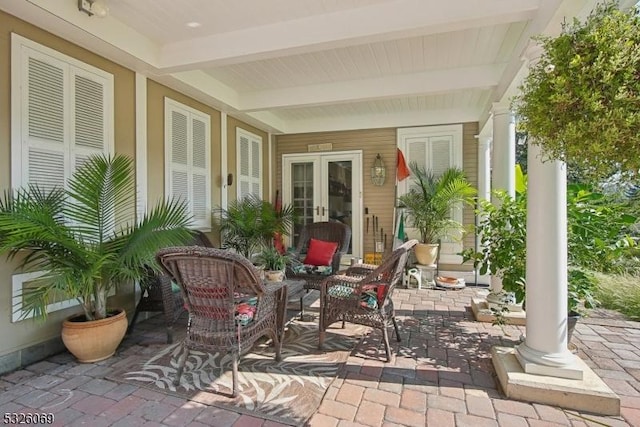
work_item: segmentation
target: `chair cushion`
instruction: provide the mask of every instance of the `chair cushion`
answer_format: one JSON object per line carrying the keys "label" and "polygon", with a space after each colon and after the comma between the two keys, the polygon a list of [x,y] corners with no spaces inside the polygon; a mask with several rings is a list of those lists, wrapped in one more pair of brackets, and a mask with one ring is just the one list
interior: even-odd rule
{"label": "chair cushion", "polygon": [[236,306],[235,307],[235,321],[236,325],[246,326],[251,323],[254,319],[255,313],[257,309],[257,304],[258,300],[257,297],[242,297],[235,299]]}
{"label": "chair cushion", "polygon": [[338,247],[338,243],[320,240],[311,238],[309,244],[306,256],[303,262],[304,264],[308,264],[316,266],[327,266],[331,265],[333,257]]}
{"label": "chair cushion", "polygon": [[325,276],[331,275],[332,271],[333,270],[331,266],[318,266],[307,264],[292,264],[291,268],[294,273],[298,275],[302,274],[319,275],[327,275]]}

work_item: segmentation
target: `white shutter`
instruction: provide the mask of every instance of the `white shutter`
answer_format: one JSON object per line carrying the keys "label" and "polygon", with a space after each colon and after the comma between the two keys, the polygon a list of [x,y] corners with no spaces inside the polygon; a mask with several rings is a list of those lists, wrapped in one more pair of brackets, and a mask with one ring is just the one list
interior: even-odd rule
{"label": "white shutter", "polygon": [[23,122],[23,148],[25,152],[22,158],[23,181],[19,184],[30,184],[35,185],[48,192],[55,187],[63,187],[67,176],[65,172],[68,168],[65,142],[67,135],[65,120],[65,82],[68,67],[62,62],[25,48],[24,62],[23,66],[26,71],[22,103],[26,108],[26,113]]}
{"label": "white shutter", "polygon": [[207,116],[195,116],[193,113],[191,118],[192,130],[192,165],[191,169],[192,173],[192,210],[194,226],[200,229],[208,229],[211,227],[210,166],[210,121]]}
{"label": "white shutter", "polygon": [[169,112],[168,116],[169,136],[169,159],[170,159],[168,171],[169,180],[169,197],[188,202],[190,201],[189,188],[188,159],[189,145],[188,122],[188,113],[174,106]]}
{"label": "white shutter", "polygon": [[452,139],[450,136],[438,137],[429,138],[430,152],[429,161],[430,159],[431,170],[435,176],[440,176],[449,168],[453,166],[452,161]]}
{"label": "white shutter", "polygon": [[72,70],[71,75],[70,105],[73,116],[72,138],[73,148],[71,152],[72,158],[73,171],[81,166],[92,155],[107,153],[109,145],[108,140],[109,136],[108,127],[109,120],[108,115],[107,89],[108,82],[102,77],[79,70]]}
{"label": "white shutter", "polygon": [[75,169],[93,153],[110,152],[113,148],[113,75],[15,34],[11,34],[12,66],[11,84],[12,96],[12,185],[16,187],[34,184],[49,191],[56,186],[63,187]]}
{"label": "white shutter", "polygon": [[170,99],[165,99],[165,110],[166,130],[165,139],[166,149],[165,162],[167,174],[165,184],[165,192],[168,197],[186,201],[193,221],[192,226],[197,229],[206,230],[211,229],[211,195],[210,184],[211,180],[210,163],[210,116],[193,109]]}
{"label": "white shutter", "polygon": [[258,197],[262,198],[262,138],[245,130],[240,128],[236,128],[237,138],[236,144],[237,168],[238,181],[237,192],[237,199],[240,200],[249,194],[252,194]]}

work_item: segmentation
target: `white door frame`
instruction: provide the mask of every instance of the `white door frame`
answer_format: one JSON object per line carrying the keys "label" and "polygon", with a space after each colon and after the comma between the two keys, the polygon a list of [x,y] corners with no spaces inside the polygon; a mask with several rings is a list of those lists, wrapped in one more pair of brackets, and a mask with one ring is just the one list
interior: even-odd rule
{"label": "white door frame", "polygon": [[[346,254],[345,258],[353,256],[362,257],[363,249],[362,217],[363,207],[363,189],[362,150],[351,150],[347,151],[336,151],[316,153],[298,153],[282,155],[282,196],[283,204],[290,204],[292,199],[291,190],[291,163],[309,162],[314,164],[314,183],[325,182],[328,178],[325,169],[330,161],[352,161],[352,225],[352,253]],[[314,206],[318,207],[314,211],[314,221],[328,221],[328,188],[321,188],[314,186],[314,201]],[[322,207],[325,207],[323,216]],[[289,238],[287,243],[292,244]]]}

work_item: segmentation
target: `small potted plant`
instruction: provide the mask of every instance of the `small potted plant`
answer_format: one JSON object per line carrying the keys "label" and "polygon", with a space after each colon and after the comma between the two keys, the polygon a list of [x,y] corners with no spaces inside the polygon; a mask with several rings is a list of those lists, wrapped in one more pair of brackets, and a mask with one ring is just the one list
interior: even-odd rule
{"label": "small potted plant", "polygon": [[289,260],[288,256],[279,252],[274,246],[265,246],[255,259],[256,263],[264,268],[265,276],[265,280],[273,282],[279,282],[284,280],[286,266]]}
{"label": "small potted plant", "polygon": [[437,256],[439,238],[456,237],[465,230],[461,223],[451,218],[451,213],[460,203],[469,201],[476,191],[468,182],[462,170],[455,168],[449,168],[438,177],[413,161],[410,166],[413,179],[413,184],[408,192],[398,198],[400,206],[406,209],[409,220],[413,227],[418,229],[420,236],[420,243],[415,248],[415,253],[418,263],[428,265],[433,264]]}
{"label": "small potted plant", "polygon": [[295,218],[294,210],[291,205],[286,205],[279,209],[271,203],[253,195],[248,195],[242,199],[230,202],[227,209],[219,208],[214,209],[213,214],[214,221],[218,223],[222,235],[223,245],[250,259],[259,248],[272,245],[274,237],[277,233],[284,235],[288,235],[293,226]]}

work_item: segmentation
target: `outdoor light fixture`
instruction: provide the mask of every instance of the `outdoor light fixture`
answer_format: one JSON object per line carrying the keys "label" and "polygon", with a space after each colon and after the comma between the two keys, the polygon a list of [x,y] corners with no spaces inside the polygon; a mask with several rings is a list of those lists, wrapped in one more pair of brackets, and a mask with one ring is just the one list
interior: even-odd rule
{"label": "outdoor light fixture", "polygon": [[104,0],[78,0],[78,9],[81,11],[86,13],[90,16],[96,16],[102,18],[106,17],[109,12],[109,8]]}
{"label": "outdoor light fixture", "polygon": [[371,175],[372,183],[377,186],[382,186],[384,183],[386,175],[386,169],[382,159],[379,153],[378,153],[374,161],[373,165],[371,169]]}

